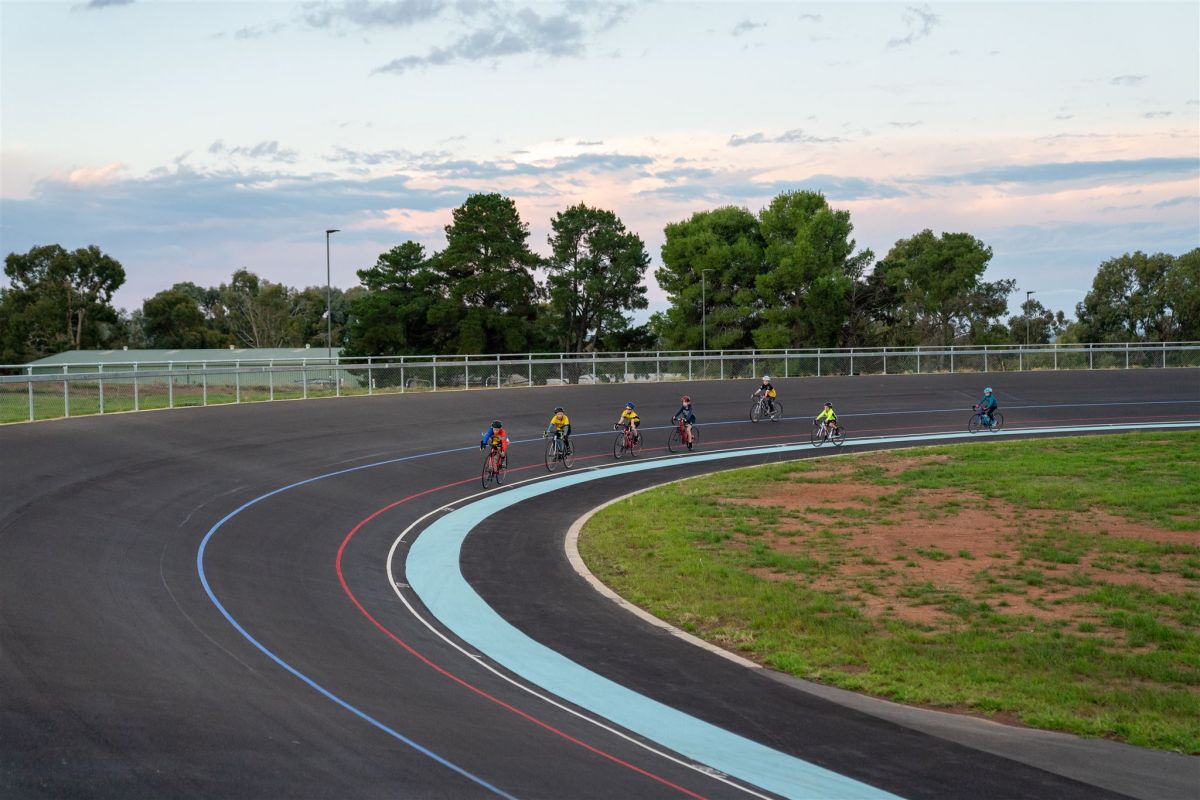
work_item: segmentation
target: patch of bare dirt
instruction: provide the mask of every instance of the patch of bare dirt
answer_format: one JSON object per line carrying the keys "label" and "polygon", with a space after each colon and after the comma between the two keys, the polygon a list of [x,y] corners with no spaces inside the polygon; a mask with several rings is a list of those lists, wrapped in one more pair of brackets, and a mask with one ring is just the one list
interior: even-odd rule
{"label": "patch of bare dirt", "polygon": [[[804,555],[828,563],[816,578],[762,568],[754,572],[768,580],[803,582],[815,589],[837,592],[852,600],[870,617],[895,619],[942,628],[964,624],[963,600],[998,613],[1102,627],[1094,606],[1077,600],[1100,584],[1141,586],[1163,594],[1199,590],[1200,582],[1180,575],[1183,555],[1157,555],[1148,560],[1103,547],[1105,539],[1131,539],[1160,544],[1199,544],[1196,532],[1169,531],[1094,509],[1080,513],[1026,509],[1001,501],[969,496],[958,490],[922,490],[854,481],[852,464],[831,463],[823,472],[797,473],[801,481],[762,484],[754,497],[727,499],[725,503],[777,509],[778,521],[760,527],[759,541],[781,554]],[[1077,563],[1059,563],[1062,559],[1040,560],[1032,543],[1055,540],[1064,531],[1071,532]],[[890,475],[945,458],[937,457],[884,457],[872,463]]]}

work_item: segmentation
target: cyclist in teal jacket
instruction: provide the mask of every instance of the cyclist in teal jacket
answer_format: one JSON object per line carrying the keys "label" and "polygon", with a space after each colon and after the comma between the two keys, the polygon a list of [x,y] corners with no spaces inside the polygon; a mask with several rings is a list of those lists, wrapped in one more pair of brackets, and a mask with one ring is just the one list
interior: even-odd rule
{"label": "cyclist in teal jacket", "polygon": [[983,397],[977,405],[981,418],[982,424],[987,427],[991,427],[994,421],[993,414],[998,408],[998,402],[994,396],[992,387],[988,387],[984,389]]}

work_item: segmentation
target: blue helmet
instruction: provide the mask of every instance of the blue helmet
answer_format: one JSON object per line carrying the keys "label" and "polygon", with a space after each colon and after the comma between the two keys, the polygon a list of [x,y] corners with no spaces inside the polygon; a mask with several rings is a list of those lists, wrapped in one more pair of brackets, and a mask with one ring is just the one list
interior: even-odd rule
{"label": "blue helmet", "polygon": [[984,393],[985,395],[989,395],[993,393],[992,387],[988,387],[984,389]]}
{"label": "blue helmet", "polygon": [[631,409],[635,409],[635,404],[631,402],[627,402],[625,405],[626,408]]}

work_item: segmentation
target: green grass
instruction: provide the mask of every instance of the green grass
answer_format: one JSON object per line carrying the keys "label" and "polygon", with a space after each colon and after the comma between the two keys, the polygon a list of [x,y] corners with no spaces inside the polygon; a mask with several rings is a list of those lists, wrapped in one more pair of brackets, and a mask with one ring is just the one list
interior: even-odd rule
{"label": "green grass", "polygon": [[[1200,571],[1200,537],[1191,545],[1108,536],[1070,525],[1070,514],[1093,509],[1170,531],[1200,531],[1200,503],[1193,494],[1200,473],[1200,433],[1137,435],[994,443],[903,452],[922,461],[893,475],[878,467],[879,456],[853,461],[836,476],[819,462],[740,469],[634,496],[599,513],[587,524],[579,544],[590,569],[629,600],[698,635],[791,674],[909,703],[919,703],[980,713],[1009,713],[1032,726],[1114,738],[1143,746],[1200,754],[1200,594],[1197,591],[1162,592],[1147,586],[1105,583],[1104,562],[1089,576],[1079,570],[1086,559],[1109,560],[1106,568],[1146,576]],[[922,575],[921,564],[972,557],[969,552],[907,547],[907,554],[881,561],[854,551],[836,528],[837,519],[858,525],[863,515],[825,513],[811,483],[854,480],[907,493],[906,506],[921,489],[962,488],[965,502],[983,495],[1018,506],[1062,512],[1064,523],[1041,529],[1017,543],[1013,554],[988,552],[1010,560],[976,572],[972,589],[939,586]],[[723,498],[751,497],[772,483],[794,482],[811,528],[788,533],[786,553],[777,550],[783,537],[767,535],[782,519],[795,524],[788,509],[724,502]],[[894,581],[895,601],[945,614],[951,623],[932,624],[900,620],[889,605],[872,617],[859,602],[862,594],[878,597],[884,581]],[[1018,601],[1049,611],[1066,603],[1085,610],[1079,619],[1041,619],[1016,611]],[[844,566],[870,564],[874,572],[848,581],[839,589],[814,589],[814,582],[837,575]],[[898,505],[871,501],[882,518]]]}

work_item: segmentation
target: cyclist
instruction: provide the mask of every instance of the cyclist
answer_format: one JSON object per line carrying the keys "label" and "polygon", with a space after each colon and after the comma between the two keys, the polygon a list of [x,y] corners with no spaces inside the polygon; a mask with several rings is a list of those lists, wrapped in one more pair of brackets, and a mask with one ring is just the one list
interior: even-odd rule
{"label": "cyclist", "polygon": [[980,414],[982,424],[986,427],[992,427],[994,419],[993,414],[998,408],[998,402],[994,396],[992,387],[986,387],[983,393],[983,397],[978,404],[977,408]]}
{"label": "cyclist", "polygon": [[563,408],[560,406],[555,408],[546,431],[546,436],[553,434],[561,436],[563,441],[563,451],[567,453],[571,453],[569,437],[571,432],[571,423]]}
{"label": "cyclist", "polygon": [[480,445],[480,450],[483,450],[489,446],[499,447],[501,451],[501,466],[507,467],[507,449],[509,440],[500,420],[494,420],[488,430],[483,433],[482,439]]}
{"label": "cyclist", "polygon": [[640,442],[640,433],[637,431],[640,424],[640,416],[637,414],[635,404],[631,402],[627,402],[615,426],[632,426],[635,442]]}
{"label": "cyclist", "polygon": [[777,395],[776,391],[773,386],[769,375],[762,376],[762,386],[751,396],[756,398],[760,396],[766,397],[767,408],[768,412],[774,413],[774,399]]}
{"label": "cyclist", "polygon": [[686,422],[688,442],[692,436],[692,427],[696,421],[690,396],[686,395],[681,397],[681,407],[672,418],[672,424],[676,423],[680,418]]}
{"label": "cyclist", "polygon": [[826,402],[820,414],[813,420],[818,423],[824,423],[831,434],[837,431],[838,427],[836,414],[834,410],[831,402]]}

